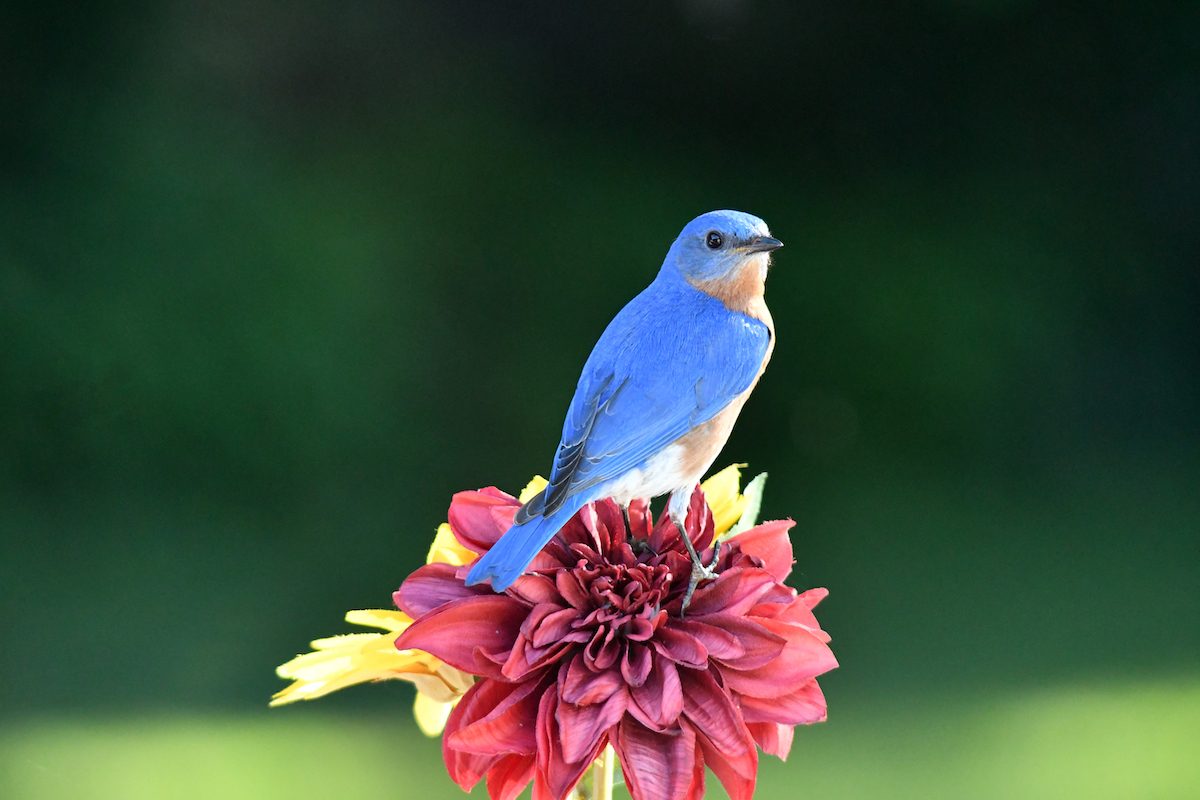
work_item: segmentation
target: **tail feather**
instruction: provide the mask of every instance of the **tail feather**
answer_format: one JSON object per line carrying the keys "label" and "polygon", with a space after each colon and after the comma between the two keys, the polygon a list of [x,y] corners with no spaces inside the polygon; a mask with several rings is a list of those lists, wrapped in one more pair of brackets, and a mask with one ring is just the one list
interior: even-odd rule
{"label": "tail feather", "polygon": [[516,581],[546,544],[584,504],[583,499],[570,501],[550,515],[532,517],[512,526],[489,551],[474,564],[467,577],[466,584],[473,585],[490,580],[493,590],[500,593]]}

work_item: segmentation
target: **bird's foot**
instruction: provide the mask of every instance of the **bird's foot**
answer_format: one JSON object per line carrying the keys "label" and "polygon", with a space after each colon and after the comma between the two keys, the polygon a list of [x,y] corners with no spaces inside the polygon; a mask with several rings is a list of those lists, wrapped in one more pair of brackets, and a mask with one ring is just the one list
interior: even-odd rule
{"label": "bird's foot", "polygon": [[717,578],[716,565],[720,555],[721,543],[718,539],[712,546],[713,553],[709,563],[705,565],[684,529],[680,527],[680,535],[689,553],[692,564],[692,569],[689,583],[682,602],[680,613],[681,618],[686,616],[686,611],[700,582],[704,580],[712,580]]}
{"label": "bird's foot", "polygon": [[639,556],[644,555],[657,555],[650,545],[649,541],[644,539],[630,539],[629,544],[634,554]]}

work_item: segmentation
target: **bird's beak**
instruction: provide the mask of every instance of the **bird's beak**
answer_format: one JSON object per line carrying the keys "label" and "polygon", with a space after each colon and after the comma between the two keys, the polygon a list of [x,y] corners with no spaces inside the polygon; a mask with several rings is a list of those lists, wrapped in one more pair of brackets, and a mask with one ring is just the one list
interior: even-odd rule
{"label": "bird's beak", "polygon": [[778,239],[768,236],[759,236],[748,242],[744,247],[744,251],[748,253],[771,252],[783,247],[783,243]]}

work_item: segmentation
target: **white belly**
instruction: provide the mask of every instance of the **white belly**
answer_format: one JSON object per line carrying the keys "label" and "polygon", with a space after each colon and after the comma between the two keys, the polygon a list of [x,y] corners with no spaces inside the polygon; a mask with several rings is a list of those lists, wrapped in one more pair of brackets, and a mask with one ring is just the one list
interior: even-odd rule
{"label": "white belly", "polygon": [[634,469],[609,483],[598,496],[609,497],[624,505],[637,498],[652,498],[683,489],[689,497],[690,490],[702,479],[725,444],[750,390],[747,390],[714,417],[680,438],[649,459],[643,467]]}
{"label": "white belly", "polygon": [[656,455],[650,458],[643,467],[634,469],[608,484],[600,496],[611,497],[617,502],[624,505],[637,498],[653,498],[693,484],[698,480],[698,476],[688,474],[684,448],[676,444],[672,444]]}

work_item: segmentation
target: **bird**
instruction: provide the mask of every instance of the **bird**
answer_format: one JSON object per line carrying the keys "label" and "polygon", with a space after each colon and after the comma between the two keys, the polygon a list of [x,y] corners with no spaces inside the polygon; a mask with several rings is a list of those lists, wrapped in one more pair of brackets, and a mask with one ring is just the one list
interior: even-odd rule
{"label": "bird", "polygon": [[693,218],[673,241],[654,280],[617,313],[598,340],[584,366],[568,409],[546,487],[517,510],[513,524],[469,570],[466,585],[490,582],[493,591],[503,592],[522,575],[541,549],[587,503],[610,497],[626,511],[633,499],[671,495],[666,507],[692,557],[693,571],[683,606],[684,611],[699,581],[716,577],[711,565],[704,565],[683,531],[691,492],[725,445],[741,409],[765,370],[775,346],[775,326],[764,299],[765,283],[774,252],[783,246],[761,218],[743,212],[719,209]]}

